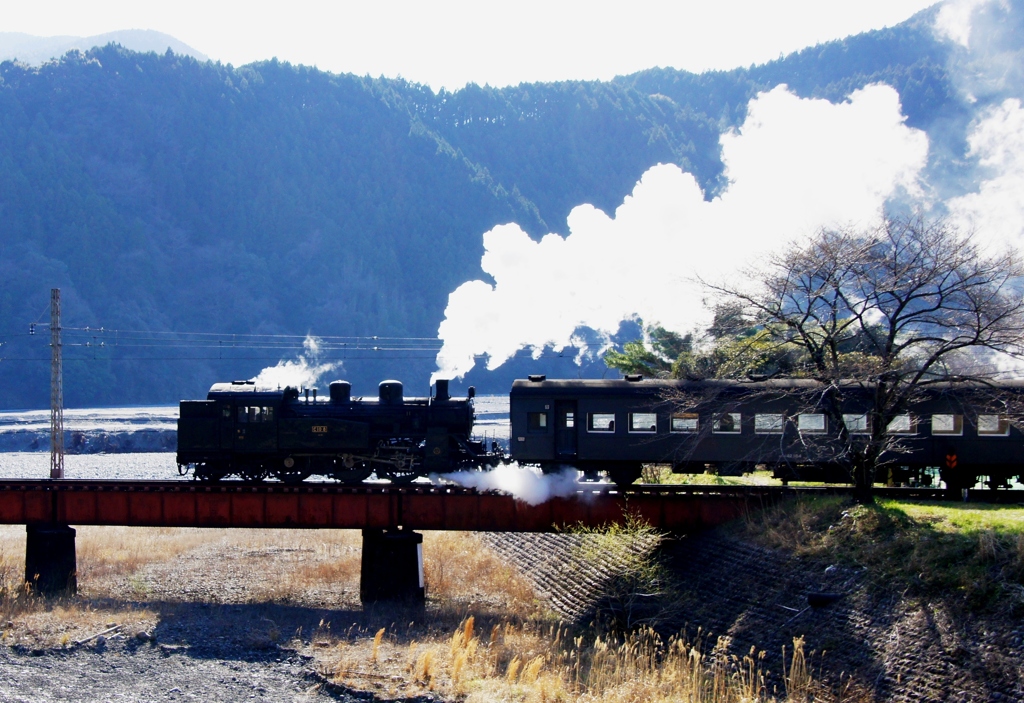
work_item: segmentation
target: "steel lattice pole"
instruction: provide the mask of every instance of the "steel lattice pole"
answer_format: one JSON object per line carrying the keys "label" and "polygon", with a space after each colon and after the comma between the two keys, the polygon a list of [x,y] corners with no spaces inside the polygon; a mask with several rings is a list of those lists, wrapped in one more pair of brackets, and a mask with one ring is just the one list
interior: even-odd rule
{"label": "steel lattice pole", "polygon": [[64,478],[64,473],[63,395],[62,380],[62,354],[60,308],[60,289],[51,289],[51,455],[50,478]]}

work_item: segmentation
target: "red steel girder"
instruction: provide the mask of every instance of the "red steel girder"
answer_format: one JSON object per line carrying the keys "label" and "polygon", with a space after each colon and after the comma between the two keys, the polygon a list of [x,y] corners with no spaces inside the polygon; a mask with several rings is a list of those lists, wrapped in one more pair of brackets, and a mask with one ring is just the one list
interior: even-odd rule
{"label": "red steel girder", "polygon": [[773,499],[772,491],[688,490],[643,490],[620,492],[608,487],[582,487],[576,495],[531,506],[506,494],[445,486],[404,486],[374,485],[347,487],[329,483],[309,483],[297,486],[266,484],[134,481],[41,480],[0,482],[0,524],[53,523],[63,524],[186,527],[293,528],[391,528],[479,531],[549,531],[577,525],[592,527],[621,522],[627,514],[639,515],[658,530],[691,532],[721,524]]}

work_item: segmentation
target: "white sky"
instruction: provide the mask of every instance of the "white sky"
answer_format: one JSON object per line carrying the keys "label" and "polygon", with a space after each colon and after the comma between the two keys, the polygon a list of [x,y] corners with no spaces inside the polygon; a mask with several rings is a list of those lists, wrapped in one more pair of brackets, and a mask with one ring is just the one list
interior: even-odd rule
{"label": "white sky", "polygon": [[500,3],[464,0],[361,2],[170,0],[0,0],[0,30],[45,36],[60,35],[89,36],[124,29],[151,29],[169,34],[211,57],[235,65],[273,57],[337,72],[405,77],[435,88],[457,89],[468,82],[501,86],[523,82],[571,79],[605,79],[659,65],[695,71],[726,69],[760,63],[817,43],[895,24],[934,3],[930,0],[728,0],[713,2],[706,0],[608,2],[572,0],[524,0]]}

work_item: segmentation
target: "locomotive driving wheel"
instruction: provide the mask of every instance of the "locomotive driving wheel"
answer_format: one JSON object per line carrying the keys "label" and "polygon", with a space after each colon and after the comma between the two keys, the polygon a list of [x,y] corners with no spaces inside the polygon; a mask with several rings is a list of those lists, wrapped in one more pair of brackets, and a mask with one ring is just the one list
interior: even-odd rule
{"label": "locomotive driving wheel", "polygon": [[195,464],[193,471],[193,479],[202,482],[215,482],[219,481],[226,476],[229,472],[226,466],[220,463],[204,462]]}
{"label": "locomotive driving wheel", "polygon": [[330,460],[330,467],[322,472],[333,479],[347,485],[359,484],[373,474],[373,469],[369,462],[351,454],[344,454]]}
{"label": "locomotive driving wheel", "polygon": [[312,469],[309,457],[300,457],[296,458],[289,456],[282,460],[278,468],[273,469],[270,473],[272,475],[283,483],[290,484],[296,484],[302,482],[312,474]]}
{"label": "locomotive driving wheel", "polygon": [[297,484],[302,482],[311,475],[311,471],[281,470],[277,470],[273,472],[274,476],[283,483],[290,484]]}
{"label": "locomotive driving wheel", "polygon": [[246,481],[257,482],[261,482],[269,476],[269,470],[263,465],[258,463],[254,463],[238,467],[238,473],[241,478]]}
{"label": "locomotive driving wheel", "polygon": [[377,470],[378,478],[385,478],[389,480],[394,484],[404,485],[410,483],[420,476],[420,473],[414,469],[405,470],[401,469],[390,469],[386,470]]}

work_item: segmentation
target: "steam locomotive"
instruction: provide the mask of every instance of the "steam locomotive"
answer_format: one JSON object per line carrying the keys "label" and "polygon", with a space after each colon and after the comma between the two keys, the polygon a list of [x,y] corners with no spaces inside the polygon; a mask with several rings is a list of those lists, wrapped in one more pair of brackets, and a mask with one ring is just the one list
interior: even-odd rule
{"label": "steam locomotive", "polygon": [[[372,475],[401,484],[429,474],[493,467],[509,459],[551,472],[572,466],[591,479],[606,473],[620,487],[637,481],[645,464],[667,464],[677,473],[739,474],[763,465],[783,480],[849,482],[851,477],[835,447],[836,428],[830,427],[825,412],[814,405],[815,383],[807,380],[737,381],[669,381],[628,376],[620,380],[547,380],[543,375],[515,381],[510,392],[510,444],[508,453],[474,438],[473,387],[466,398],[451,398],[448,381],[438,380],[433,398],[405,398],[400,381],[382,381],[376,398],[353,398],[348,382],[331,382],[328,398],[318,398],[316,390],[262,388],[249,381],[215,384],[204,401],[181,401],[177,459],[180,472],[202,480],[218,480],[233,474],[253,482],[271,477],[297,483],[314,474],[346,483],[359,483]],[[971,487],[983,475],[991,487],[1007,487],[1013,479],[1024,483],[1024,435],[1010,417],[1024,394],[1024,380],[981,387],[954,385],[933,388],[885,430],[899,439],[883,458],[876,481],[929,486],[941,479],[948,488]],[[870,432],[870,394],[850,392],[843,422],[854,437]]]}
{"label": "steam locomotive", "polygon": [[346,483],[360,483],[372,474],[401,484],[430,473],[496,465],[502,458],[496,447],[487,448],[481,441],[471,439],[474,419],[472,386],[466,398],[451,398],[446,380],[439,380],[432,398],[405,398],[401,381],[380,382],[377,398],[352,397],[350,383],[338,380],[329,384],[329,397],[317,399],[317,389],[263,388],[248,380],[214,384],[205,400],[180,402],[177,461],[180,474],[192,473],[197,480],[214,481],[233,475],[252,481],[273,477],[288,483],[298,483],[315,474]]}

